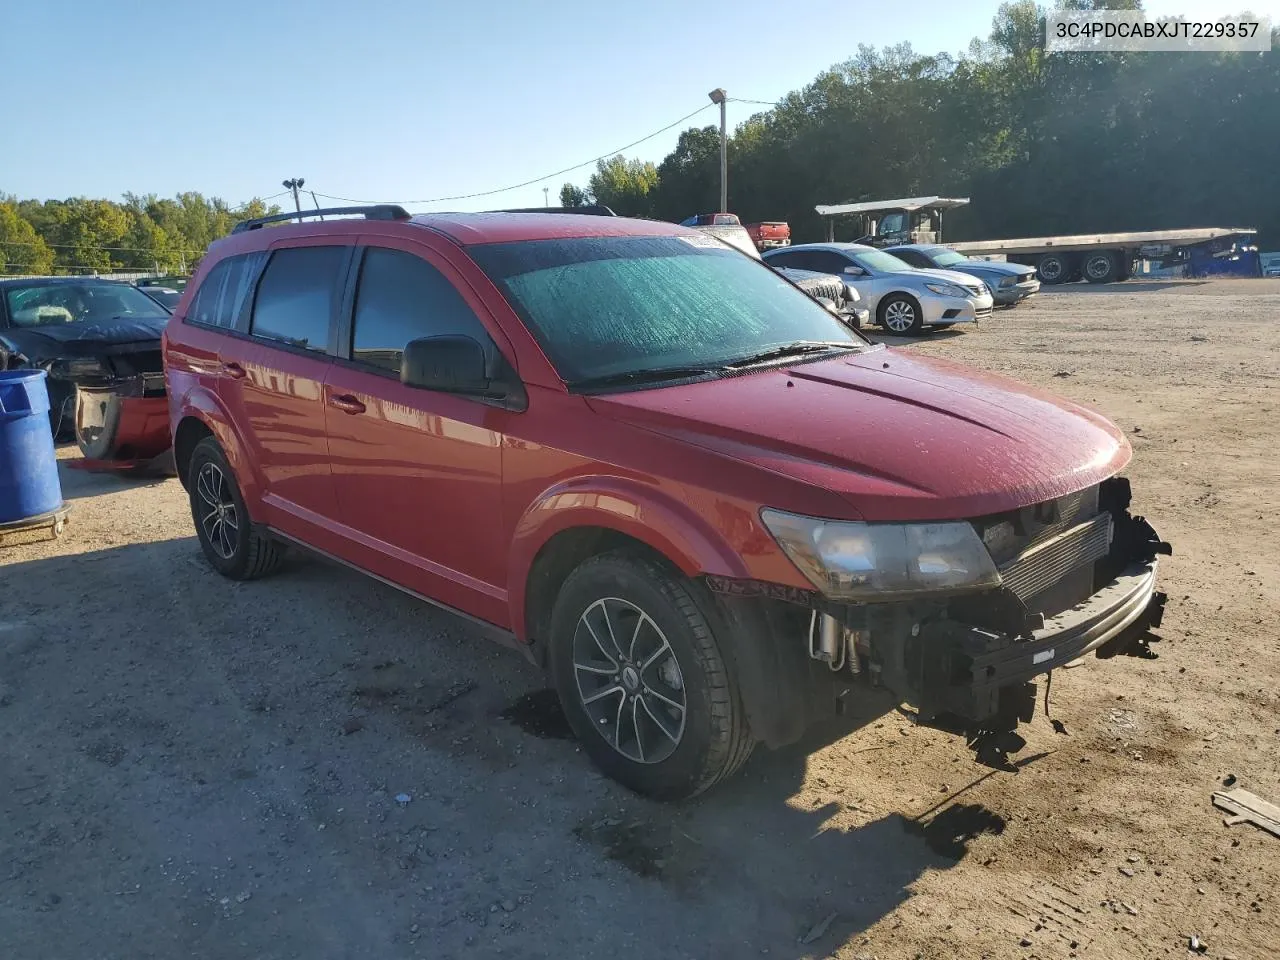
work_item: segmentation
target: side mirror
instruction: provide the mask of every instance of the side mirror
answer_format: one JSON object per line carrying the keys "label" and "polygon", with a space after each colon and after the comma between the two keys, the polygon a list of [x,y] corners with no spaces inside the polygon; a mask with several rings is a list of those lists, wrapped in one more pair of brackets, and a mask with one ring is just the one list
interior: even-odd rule
{"label": "side mirror", "polygon": [[430,390],[467,395],[486,395],[491,389],[483,346],[472,338],[458,334],[416,339],[406,344],[402,356],[400,380],[405,385]]}
{"label": "side mirror", "polygon": [[844,268],[844,274],[851,276],[861,276],[865,275],[865,271],[861,267],[851,264]]}

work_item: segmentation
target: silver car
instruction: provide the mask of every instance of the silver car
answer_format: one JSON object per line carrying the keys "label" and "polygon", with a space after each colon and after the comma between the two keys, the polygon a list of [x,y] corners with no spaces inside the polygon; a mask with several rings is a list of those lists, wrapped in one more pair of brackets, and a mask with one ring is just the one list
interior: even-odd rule
{"label": "silver car", "polygon": [[1033,267],[1015,263],[979,260],[967,257],[941,245],[914,244],[886,248],[887,252],[920,269],[944,269],[967,274],[985,282],[991,290],[996,304],[1012,306],[1038,293],[1041,286]]}
{"label": "silver car", "polygon": [[889,254],[868,246],[851,243],[825,243],[796,245],[764,252],[763,257],[770,266],[795,268],[841,275],[848,286],[858,291],[865,306],[880,325],[893,334],[919,335],[926,327],[943,328],[962,323],[973,323],[990,316],[993,308],[992,293],[984,282],[966,274],[945,270],[920,270]]}

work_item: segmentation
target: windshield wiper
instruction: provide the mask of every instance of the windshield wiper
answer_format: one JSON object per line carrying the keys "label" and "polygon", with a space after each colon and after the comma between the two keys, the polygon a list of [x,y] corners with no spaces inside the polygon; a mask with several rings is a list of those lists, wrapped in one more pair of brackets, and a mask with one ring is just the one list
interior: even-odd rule
{"label": "windshield wiper", "polygon": [[843,341],[819,341],[804,340],[793,342],[728,362],[724,365],[729,368],[738,368],[758,364],[785,357],[847,349],[860,349],[863,344]]}
{"label": "windshield wiper", "polygon": [[681,379],[712,374],[717,372],[715,368],[692,366],[671,366],[673,367],[643,368],[616,373],[584,378],[573,381],[568,384],[573,389],[603,387]]}

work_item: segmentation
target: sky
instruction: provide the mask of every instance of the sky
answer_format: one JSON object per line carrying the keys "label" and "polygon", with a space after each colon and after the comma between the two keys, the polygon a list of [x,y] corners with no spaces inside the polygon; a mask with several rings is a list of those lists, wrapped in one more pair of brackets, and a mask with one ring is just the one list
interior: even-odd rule
{"label": "sky", "polygon": [[[722,86],[732,98],[770,102],[809,83],[822,70],[855,54],[860,43],[880,47],[907,41],[920,53],[963,52],[973,37],[987,35],[1000,0],[809,0],[659,1],[625,4],[583,0],[361,0],[220,0],[214,3],[78,0],[8,1],[0,34],[0,58],[7,79],[0,134],[0,193],[43,199],[85,196],[118,199],[125,191],[166,196],[193,189],[236,203],[280,193],[285,178],[304,177],[306,191],[354,200],[405,203],[495,190],[583,163],[674,125],[624,152],[658,163],[686,126],[719,122],[707,92]],[[564,181],[585,184],[591,165],[534,184],[484,197],[409,204],[414,211],[542,205],[546,186],[553,204]],[[1249,9],[1280,23],[1280,0],[1147,0],[1148,15],[1222,16]],[[729,126],[765,107],[731,102]]]}

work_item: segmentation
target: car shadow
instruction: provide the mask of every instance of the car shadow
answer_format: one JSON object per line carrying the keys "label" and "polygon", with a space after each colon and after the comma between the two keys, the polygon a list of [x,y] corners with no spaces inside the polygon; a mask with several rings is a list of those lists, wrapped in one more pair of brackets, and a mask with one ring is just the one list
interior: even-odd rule
{"label": "car shadow", "polygon": [[966,324],[942,329],[928,330],[917,336],[905,336],[889,333],[879,328],[864,328],[862,333],[874,342],[883,343],[888,346],[900,346],[916,344],[923,342],[947,341],[976,332],[981,332],[981,325]]}
{"label": "car shadow", "polygon": [[[665,805],[639,797],[600,776],[573,742],[540,670],[483,639],[480,629],[345,568],[294,553],[278,576],[251,583],[230,583],[208,569],[193,536],[4,565],[0,615],[0,702],[10,734],[0,746],[0,813],[24,845],[7,889],[49,890],[80,905],[50,928],[46,901],[14,896],[0,910],[0,927],[39,932],[44,949],[67,956],[114,949],[113,935],[175,944],[174,952],[213,956],[278,955],[279,943],[308,956],[432,956],[816,957],[854,942],[911,898],[917,880],[963,861],[976,837],[1001,835],[1005,820],[958,789],[921,814],[868,799],[860,778],[884,778],[883,756],[903,746],[887,738],[831,762],[825,751],[895,709],[887,700],[867,697],[856,712],[815,729],[799,744],[775,751],[760,748],[738,775],[691,802]],[[93,823],[84,843],[39,845],[42,835],[77,835]],[[92,918],[109,903],[119,922],[106,933]],[[253,875],[235,880],[229,863],[252,863]],[[233,895],[210,900],[210,876]],[[970,786],[1000,774],[975,768]],[[180,863],[171,877],[146,865]],[[234,929],[226,946],[207,938]]]}
{"label": "car shadow", "polygon": [[137,469],[86,469],[76,465],[84,462],[77,454],[58,458],[59,479],[65,501],[71,501],[129,489],[155,487],[176,476],[169,465],[162,461]]}

